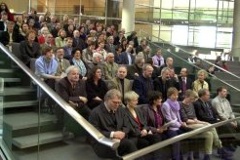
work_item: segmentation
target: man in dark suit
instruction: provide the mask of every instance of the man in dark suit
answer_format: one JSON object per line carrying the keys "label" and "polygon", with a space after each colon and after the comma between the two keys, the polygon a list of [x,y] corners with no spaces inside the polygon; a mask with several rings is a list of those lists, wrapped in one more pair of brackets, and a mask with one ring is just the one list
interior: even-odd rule
{"label": "man in dark suit", "polygon": [[0,42],[4,45],[6,46],[9,42],[10,38],[8,31],[7,24],[8,26],[8,16],[7,12],[3,11],[1,13],[0,28]]}
{"label": "man in dark suit", "polygon": [[74,30],[73,33],[73,42],[72,46],[73,48],[77,48],[81,50],[85,49],[86,48],[85,43],[80,37],[80,32],[78,30]]}
{"label": "man in dark suit", "polygon": [[195,109],[196,115],[199,120],[211,123],[215,123],[218,122],[216,115],[216,111],[213,108],[209,100],[210,98],[210,92],[206,89],[202,89],[198,91],[199,99],[193,104]]}
{"label": "man in dark suit", "polygon": [[[62,78],[59,82],[58,81],[55,88],[57,93],[68,103],[78,112],[86,119],[88,119],[90,112],[89,108],[86,106],[87,100],[87,95],[85,81],[79,79],[79,68],[75,66],[71,66],[66,69],[66,71],[67,77]],[[63,117],[64,113],[62,109],[60,108],[59,108],[55,111],[57,112],[57,116],[60,122],[60,125],[63,125]]]}
{"label": "man in dark suit", "polygon": [[[101,132],[105,137],[118,140],[120,141],[120,144],[117,150],[118,154],[121,156],[136,151],[137,149],[136,145],[133,140],[129,139],[128,136],[130,130],[124,109],[120,107],[121,101],[121,94],[118,90],[114,89],[112,89],[107,92],[104,98],[104,102],[93,110],[92,111],[89,118],[89,122]],[[102,158],[116,158],[116,152],[109,147],[99,143],[92,139],[91,143],[94,150],[97,155]]]}
{"label": "man in dark suit", "polygon": [[189,89],[192,89],[192,83],[193,83],[192,79],[188,77],[188,72],[187,68],[182,68],[180,72],[180,75],[178,79],[179,79],[179,99],[181,102],[184,98],[185,91]]}
{"label": "man in dark suit", "polygon": [[119,60],[120,60],[119,64],[132,65],[133,64],[135,59],[134,58],[134,57],[131,53],[132,49],[133,51],[133,46],[132,45],[128,45],[127,50],[126,48],[126,52],[121,53],[120,57],[119,55]]}
{"label": "man in dark suit", "polygon": [[164,102],[167,98],[167,92],[170,87],[174,87],[178,89],[179,89],[179,84],[175,79],[170,77],[171,69],[167,67],[164,67],[161,71],[161,76],[156,78],[153,83],[154,85],[154,90],[159,91],[162,93],[162,98]]}
{"label": "man in dark suit", "polygon": [[127,73],[127,78],[133,80],[138,77],[142,74],[142,68],[145,62],[144,58],[141,56],[136,56],[134,64],[132,65],[127,66],[128,74]]}
{"label": "man in dark suit", "polygon": [[153,70],[153,66],[152,68],[151,64],[144,64],[143,67],[143,73],[139,77],[134,80],[133,85],[133,89],[139,96],[139,104],[144,104],[148,103],[148,93],[154,89],[153,84],[153,82],[151,77]]}
{"label": "man in dark suit", "polygon": [[116,46],[112,43],[114,43],[114,39],[113,36],[109,36],[107,39],[108,42],[107,43],[105,46],[105,49],[107,52],[114,53],[115,56],[116,52]]}

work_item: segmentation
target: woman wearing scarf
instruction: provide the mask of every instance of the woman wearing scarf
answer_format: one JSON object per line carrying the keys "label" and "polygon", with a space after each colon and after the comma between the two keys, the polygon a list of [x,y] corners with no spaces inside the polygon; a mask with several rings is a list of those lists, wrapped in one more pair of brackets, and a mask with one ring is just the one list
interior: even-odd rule
{"label": "woman wearing scarf", "polygon": [[[171,138],[176,136],[185,132],[185,131],[187,131],[182,129],[187,127],[187,126],[185,122],[182,122],[180,115],[180,105],[178,101],[177,102],[178,96],[178,91],[176,88],[172,87],[170,87],[167,92],[167,99],[163,104],[161,109],[164,117],[167,122],[173,122],[169,127],[167,131],[167,134],[168,138]],[[175,160],[180,160],[180,142],[177,142],[173,144],[172,149],[172,159]]]}

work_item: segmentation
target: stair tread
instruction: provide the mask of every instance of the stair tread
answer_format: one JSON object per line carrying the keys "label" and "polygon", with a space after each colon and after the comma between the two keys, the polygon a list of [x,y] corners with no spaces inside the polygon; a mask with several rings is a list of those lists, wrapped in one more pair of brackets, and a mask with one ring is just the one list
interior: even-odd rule
{"label": "stair tread", "polygon": [[0,69],[0,73],[13,73],[14,71],[14,69]]}
{"label": "stair tread", "polygon": [[[38,113],[34,112],[25,112],[27,113],[22,113],[8,114],[4,115],[3,122],[8,125],[13,130],[23,129],[33,127],[37,127],[39,124],[38,117]],[[54,123],[58,120],[57,119],[55,115],[53,115],[41,113],[39,118],[40,120],[40,124],[42,125],[46,125]]]}
{"label": "stair tread", "polygon": [[3,104],[3,108],[13,108],[22,107],[33,106],[38,104],[38,101],[36,100],[29,100],[27,101],[19,101],[5,102]]}
{"label": "stair tread", "polygon": [[39,137],[39,143],[42,144],[50,143],[60,141],[62,140],[63,136],[61,131],[51,131],[53,132],[48,132],[37,134],[25,136],[14,138],[13,139],[13,144],[18,147],[21,148],[26,148],[36,146],[38,145],[38,135]]}
{"label": "stair tread", "polygon": [[4,82],[20,82],[22,80],[19,78],[3,78],[4,80]]}
{"label": "stair tread", "polygon": [[7,95],[17,95],[26,93],[31,92],[37,91],[35,89],[28,87],[12,87],[10,88],[4,88],[4,90],[1,94],[0,92],[0,95],[6,96]]}

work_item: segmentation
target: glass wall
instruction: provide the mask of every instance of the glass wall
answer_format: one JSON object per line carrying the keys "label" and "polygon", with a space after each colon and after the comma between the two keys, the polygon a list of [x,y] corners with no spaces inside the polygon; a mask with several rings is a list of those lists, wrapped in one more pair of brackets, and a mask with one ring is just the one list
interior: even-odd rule
{"label": "glass wall", "polygon": [[233,2],[230,1],[210,0],[154,0],[154,6],[155,6],[153,15],[155,24],[156,22],[159,25],[153,25],[153,32],[154,36],[157,36],[166,41],[179,45],[186,45],[202,47],[217,48],[231,48],[232,34],[233,12]]}

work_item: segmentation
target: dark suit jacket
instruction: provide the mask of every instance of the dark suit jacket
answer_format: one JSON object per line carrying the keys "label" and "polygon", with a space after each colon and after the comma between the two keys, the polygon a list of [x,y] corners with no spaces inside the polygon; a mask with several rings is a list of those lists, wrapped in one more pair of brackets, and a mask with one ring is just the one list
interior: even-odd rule
{"label": "dark suit jacket", "polygon": [[[193,82],[191,78],[187,77],[186,82],[186,89],[192,89],[192,84]],[[177,78],[179,79],[179,90],[182,90],[182,83],[183,85],[182,78],[181,77]],[[180,100],[183,100],[184,93],[180,93],[179,96]]]}
{"label": "dark suit jacket", "polygon": [[85,43],[81,38],[78,38],[78,40],[75,38],[73,38],[73,45],[72,43],[73,48],[77,48],[81,50],[85,49],[86,48]]}
{"label": "dark suit jacket", "polygon": [[67,77],[65,77],[60,80],[60,81],[56,83],[56,87],[55,88],[57,93],[68,103],[70,102],[68,101],[72,101],[79,104],[77,105],[80,106],[84,106],[84,102],[79,99],[79,96],[82,96],[87,98],[86,86],[85,81],[81,80],[79,80],[75,88],[73,89],[70,82],[69,81]]}
{"label": "dark suit jacket", "polygon": [[68,49],[70,48],[66,46],[63,47],[64,51],[64,58],[68,60],[71,60],[72,58],[72,54],[71,53],[73,49],[73,47],[71,47],[70,52]]}
{"label": "dark suit jacket", "polygon": [[[153,109],[152,108],[149,104],[145,105],[144,105],[140,107],[142,112],[143,112],[145,118],[147,122],[147,124],[152,132],[153,134],[158,133],[157,130],[158,126],[156,126],[155,118]],[[162,118],[162,123],[161,127],[164,123],[164,118],[162,113],[160,109],[159,110],[158,112]]]}
{"label": "dark suit jacket", "polygon": [[145,129],[145,130],[149,131],[149,127],[147,125],[146,118],[145,120],[144,116],[141,111],[140,108],[135,108],[135,111],[138,118],[141,126],[142,128],[140,131],[139,125],[136,121],[131,113],[128,108],[125,108],[126,113],[129,123],[130,131],[129,136],[132,137],[139,137],[141,134],[141,130]]}
{"label": "dark suit jacket", "polygon": [[[186,82],[186,88],[188,89],[192,89],[192,84],[193,82],[191,78],[187,77]],[[179,89],[182,90],[182,80],[180,76],[179,79]]]}
{"label": "dark suit jacket", "polygon": [[163,82],[162,77],[158,77],[154,80],[153,85],[154,83],[154,90],[159,91],[162,93],[162,97],[164,102],[167,98],[167,91],[170,87],[174,87],[178,89],[179,91],[179,83],[177,82],[173,79],[169,79],[169,80],[165,82],[165,85]]}
{"label": "dark suit jacket", "polygon": [[[124,64],[128,65],[129,63],[127,52],[125,52],[121,53],[121,55],[119,57],[120,60],[119,64]],[[134,64],[134,60],[135,60],[134,56],[132,54],[130,55],[132,60],[132,64]]]}
{"label": "dark suit jacket", "polygon": [[89,122],[105,136],[109,138],[110,138],[110,133],[113,131],[121,131],[125,132],[126,136],[127,136],[130,130],[128,123],[127,116],[126,118],[126,113],[123,108],[119,107],[116,111],[115,113],[116,121],[116,125],[114,122],[112,118],[111,119],[111,115],[106,108],[107,107],[103,104],[105,103],[102,103],[94,109],[92,111],[89,118]]}
{"label": "dark suit jacket", "polygon": [[106,93],[107,93],[108,89],[106,83],[102,80],[100,79],[98,83],[98,85],[94,85],[96,84],[92,81],[93,80],[87,79],[86,85],[86,89],[88,93],[88,106],[91,110],[92,109],[99,105],[102,102],[94,100],[95,97],[97,96],[101,98],[103,100]]}
{"label": "dark suit jacket", "polygon": [[30,63],[30,59],[33,58],[37,58],[41,55],[40,51],[41,51],[39,43],[35,42],[34,41],[31,47],[26,39],[25,41],[20,42],[20,46],[19,47],[21,54],[21,58],[24,63],[28,65]]}
{"label": "dark suit jacket", "polygon": [[147,86],[147,79],[142,76],[144,75],[140,75],[139,77],[134,80],[133,85],[133,89],[139,96],[139,104],[144,104],[148,103],[148,93],[152,90],[154,89],[152,79],[150,79],[150,88],[152,89],[148,89]]}
{"label": "dark suit jacket", "polygon": [[138,65],[135,64],[127,66],[127,77],[126,75],[127,78],[132,80],[136,78],[138,77],[133,74],[138,73],[140,76],[142,73],[142,68],[137,67],[137,66]]}
{"label": "dark suit jacket", "polygon": [[207,108],[205,108],[203,103],[202,100],[198,99],[197,101],[193,103],[195,110],[196,115],[199,120],[211,123],[216,123],[217,121],[216,112],[213,108],[210,102],[207,102],[210,107],[213,117],[209,116],[209,114],[208,110],[205,109]]}
{"label": "dark suit jacket", "polygon": [[2,21],[0,21],[0,42],[4,45],[6,46],[9,42],[10,41],[10,37],[8,31],[4,31],[5,27],[4,22]]}

